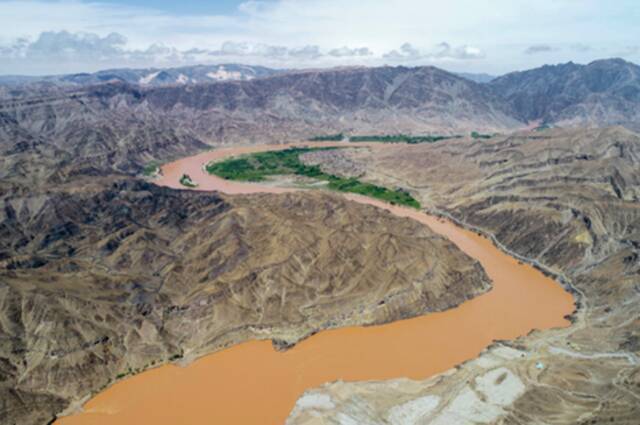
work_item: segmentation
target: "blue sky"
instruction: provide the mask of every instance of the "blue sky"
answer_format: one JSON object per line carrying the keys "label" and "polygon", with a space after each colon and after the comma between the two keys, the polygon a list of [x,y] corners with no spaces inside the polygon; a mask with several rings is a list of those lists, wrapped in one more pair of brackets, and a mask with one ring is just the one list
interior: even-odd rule
{"label": "blue sky", "polygon": [[474,0],[257,0],[234,1],[66,0],[0,0],[0,74],[46,74],[91,71],[114,67],[163,67],[205,63],[246,63],[281,68],[325,67],[355,65],[433,65],[454,71],[499,74],[543,65],[571,61],[583,63],[602,58],[619,57],[638,63],[640,58],[640,0],[493,0],[489,2]]}
{"label": "blue sky", "polygon": [[120,5],[126,7],[135,6],[145,8],[154,8],[178,16],[198,14],[231,14],[236,13],[238,6],[243,2],[236,0],[215,0],[211,1],[197,0],[188,0],[184,1],[172,0],[163,0],[159,1],[143,0],[123,1],[125,0],[102,0],[103,3],[108,3]]}

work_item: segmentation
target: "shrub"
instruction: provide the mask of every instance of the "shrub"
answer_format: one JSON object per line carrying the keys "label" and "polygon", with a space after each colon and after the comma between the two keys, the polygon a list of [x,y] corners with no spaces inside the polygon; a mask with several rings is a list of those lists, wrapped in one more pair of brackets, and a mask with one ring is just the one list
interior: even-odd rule
{"label": "shrub", "polygon": [[185,174],[184,173],[180,179],[180,183],[184,186],[188,187],[193,188],[197,187],[197,184],[191,179],[189,175]]}

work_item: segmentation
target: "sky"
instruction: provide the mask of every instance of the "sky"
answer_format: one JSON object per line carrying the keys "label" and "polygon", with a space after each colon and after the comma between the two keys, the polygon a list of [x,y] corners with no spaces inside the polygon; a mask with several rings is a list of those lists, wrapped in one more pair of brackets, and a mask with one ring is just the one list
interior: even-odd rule
{"label": "sky", "polygon": [[432,65],[456,72],[486,73],[494,75],[550,64],[569,62],[586,63],[596,59],[619,57],[636,63],[640,61],[640,1],[636,0],[438,0],[215,0],[211,1],[145,0],[0,0],[0,74],[44,75],[94,71],[118,67],[168,67],[198,64],[241,63],[280,68],[312,68],[363,65],[370,66],[393,65],[415,66]]}

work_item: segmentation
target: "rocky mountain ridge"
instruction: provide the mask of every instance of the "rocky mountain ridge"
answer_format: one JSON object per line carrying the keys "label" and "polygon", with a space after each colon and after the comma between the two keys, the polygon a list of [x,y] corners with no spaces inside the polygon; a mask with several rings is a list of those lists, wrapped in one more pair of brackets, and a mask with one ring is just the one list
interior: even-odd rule
{"label": "rocky mountain ridge", "polygon": [[[57,112],[46,119],[56,119],[58,123],[47,122],[47,128],[58,129],[60,121],[73,122],[91,113],[99,120],[110,117],[102,126],[106,129],[114,124],[114,114],[137,122],[143,127],[157,127],[160,121],[207,144],[234,142],[255,143],[297,140],[330,133],[371,134],[467,134],[472,131],[502,133],[537,125],[568,127],[578,126],[597,127],[620,124],[635,130],[640,120],[640,67],[618,59],[595,61],[587,65],[565,64],[505,75],[487,83],[480,84],[433,67],[407,68],[403,67],[355,68],[293,71],[250,80],[154,87],[120,82],[83,86],[0,89],[0,112],[15,120],[24,128],[34,128],[33,117],[53,108]],[[92,131],[83,123],[73,123],[83,127],[77,131]],[[50,133],[46,137],[59,137]]]}
{"label": "rocky mountain ridge", "polygon": [[113,83],[77,88],[52,87],[46,90],[16,89],[0,100],[0,113],[22,129],[55,144],[77,145],[72,140],[91,138],[84,135],[100,132],[102,138],[116,142],[121,122],[134,123],[133,127],[152,132],[159,126],[172,128],[208,144],[239,142],[258,143],[297,140],[334,132],[377,133],[455,133],[475,130],[492,131],[516,128],[524,124],[510,117],[504,104],[489,88],[434,68],[352,68],[336,70],[295,72],[259,79],[206,84],[149,88],[121,83]]}
{"label": "rocky mountain ridge", "polygon": [[509,103],[515,116],[524,121],[535,121],[562,127],[575,127],[579,126],[598,127],[614,125],[623,125],[637,130],[640,120],[640,66],[620,59],[596,60],[586,65],[570,63],[552,66],[547,65],[536,69],[508,74],[495,79],[489,83],[493,90]]}
{"label": "rocky mountain ridge", "polygon": [[450,243],[419,224],[328,193],[238,196],[161,188],[149,182],[102,176],[99,182],[42,188],[9,187],[2,191],[0,221],[0,423],[7,424],[48,423],[73,402],[77,402],[119,379],[153,366],[181,359],[189,360],[250,339],[273,339],[275,347],[286,347],[324,328],[380,323],[450,308],[489,289],[490,284],[481,267]]}
{"label": "rocky mountain ridge", "polygon": [[[119,82],[85,86],[0,89],[0,405],[0,420],[9,423],[46,423],[79,394],[90,394],[119,376],[161,362],[206,352],[255,336],[248,328],[268,324],[271,334],[285,345],[336,319],[354,323],[346,311],[368,311],[374,323],[446,308],[487,288],[475,265],[425,229],[329,194],[268,195],[235,197],[162,189],[136,178],[146,165],[196,153],[224,143],[281,142],[340,132],[425,134],[479,131],[511,133],[531,120],[553,125],[605,125],[612,120],[633,127],[637,108],[635,67],[617,60],[582,67],[570,65],[507,77],[491,84],[478,84],[435,68],[358,68],[296,72],[245,81],[154,87]],[[481,140],[462,138],[431,144],[395,147],[379,158],[362,150],[340,163],[340,168],[355,164],[358,175],[386,185],[411,188],[424,203],[495,236],[511,250],[566,274],[587,297],[577,326],[566,333],[554,333],[556,349],[570,350],[568,355],[540,351],[549,341],[537,335],[517,343],[526,360],[511,359],[507,383],[537,370],[534,359],[553,364],[550,374],[539,375],[509,410],[512,420],[524,422],[533,406],[546,406],[540,422],[575,423],[582,417],[602,422],[612,417],[632,425],[639,373],[623,358],[588,357],[596,353],[638,353],[638,203],[638,136],[622,128],[581,130],[556,129],[503,135]],[[288,305],[278,310],[278,297],[267,288],[282,276],[288,276],[288,298],[308,297],[331,307],[310,317]],[[450,281],[462,280],[461,291],[427,306],[413,283],[420,279],[424,290],[444,288]],[[408,289],[405,308],[390,312],[376,308],[381,297]],[[366,266],[367,277],[345,291],[340,282],[352,282],[353,270],[337,259],[346,257]],[[478,374],[472,365],[444,385],[459,391]],[[313,269],[300,269],[308,250],[323,260]],[[558,97],[540,92],[545,81],[556,81]],[[205,308],[211,300],[223,308],[225,320]],[[201,333],[185,333],[184,323],[202,323]],[[599,398],[575,399],[583,386]],[[344,234],[339,246],[331,245],[331,235]],[[311,279],[328,292],[305,286]],[[395,244],[375,235],[391,235]],[[516,85],[529,94],[519,97]],[[580,96],[566,92],[573,86]],[[230,257],[234,266],[221,264]],[[376,264],[383,257],[387,267]]]}
{"label": "rocky mountain ridge", "polygon": [[14,75],[0,76],[0,86],[12,87],[37,86],[84,86],[116,81],[131,84],[138,84],[142,86],[155,86],[195,84],[210,82],[238,80],[249,80],[274,75],[284,71],[259,66],[235,64],[221,64],[217,65],[196,65],[171,68],[148,68],[140,69],[124,68],[104,70],[92,73],[82,73],[47,76],[26,76]]}
{"label": "rocky mountain ridge", "polygon": [[[536,423],[585,425],[609,423],[635,425],[640,415],[640,274],[640,136],[620,126],[602,129],[552,129],[499,136],[479,142],[464,138],[431,145],[404,145],[385,150],[341,150],[332,155],[318,156],[316,160],[338,173],[347,164],[360,171],[360,180],[410,188],[417,198],[434,212],[494,238],[505,249],[564,278],[570,284],[579,307],[569,328],[535,332],[514,341],[498,341],[478,358],[440,376],[424,381],[397,380],[390,382],[348,383],[336,382],[308,392],[300,401],[286,424],[305,424],[312,416],[317,423],[335,423],[339,420],[372,424],[403,423],[438,424],[461,423],[467,425]],[[308,401],[321,398],[330,410]]]}

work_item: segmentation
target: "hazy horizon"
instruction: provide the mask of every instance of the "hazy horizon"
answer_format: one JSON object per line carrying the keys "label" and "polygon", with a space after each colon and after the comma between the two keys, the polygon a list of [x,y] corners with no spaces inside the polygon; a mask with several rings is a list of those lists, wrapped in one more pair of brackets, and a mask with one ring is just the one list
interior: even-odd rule
{"label": "hazy horizon", "polygon": [[[78,71],[67,73],[37,74],[0,73],[0,77],[16,77],[39,78],[78,74],[91,74],[105,71],[126,69],[135,70],[144,69],[155,70],[176,69],[186,67],[211,66],[229,66],[233,65],[248,66],[264,66],[248,62],[247,63],[237,62],[220,62],[216,63],[207,63],[177,64],[173,67],[171,64],[156,66],[151,65],[147,67],[143,66],[138,67],[134,66],[113,67],[101,68],[96,70]],[[405,64],[383,64],[376,65],[340,65],[314,66],[294,68],[276,67],[266,67],[279,71],[304,71],[317,69],[322,70],[327,70],[345,68],[371,68],[389,66],[398,67],[402,66],[411,68],[411,67],[434,66],[448,72],[460,75],[464,74],[496,78],[514,72],[526,71],[534,68],[528,68],[516,69],[498,74],[460,70],[453,70],[446,67],[435,64],[409,65]],[[570,63],[574,63],[578,65],[587,65],[592,62],[601,61],[622,59],[630,63],[639,64],[619,57],[604,57],[587,62],[582,62],[571,61],[555,63],[549,63],[541,64],[536,68],[544,66],[560,66]]]}
{"label": "hazy horizon", "polygon": [[617,57],[636,63],[640,61],[640,30],[637,25],[640,9],[637,2],[625,0],[614,3],[597,0],[542,0],[533,4],[517,1],[497,0],[490,8],[471,0],[455,0],[444,4],[432,1],[402,0],[397,2],[371,1],[365,5],[347,0],[293,0],[192,2],[180,4],[166,1],[124,0],[91,1],[75,0],[0,0],[0,75],[47,75],[97,71],[112,68],[178,67],[199,64],[237,63],[289,69],[362,65],[366,66],[399,65],[411,66],[432,65],[451,71],[500,75],[513,71],[566,62],[587,63],[597,59]]}

